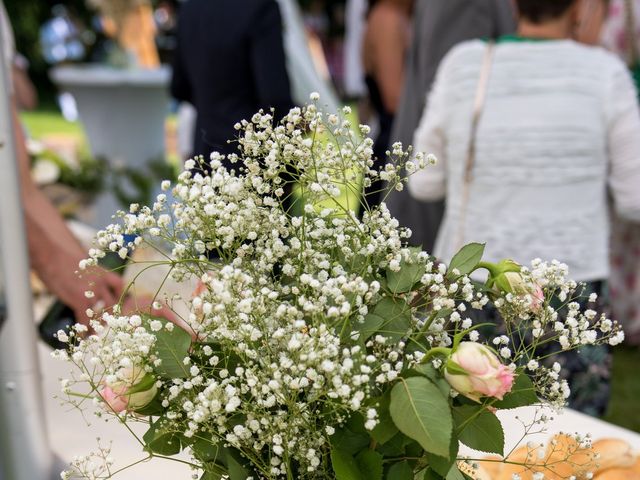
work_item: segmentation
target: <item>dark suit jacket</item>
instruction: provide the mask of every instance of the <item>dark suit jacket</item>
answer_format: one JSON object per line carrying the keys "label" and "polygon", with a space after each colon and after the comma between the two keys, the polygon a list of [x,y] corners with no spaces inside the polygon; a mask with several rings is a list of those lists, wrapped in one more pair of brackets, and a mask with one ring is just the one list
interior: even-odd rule
{"label": "dark suit jacket", "polygon": [[203,155],[207,161],[211,152],[231,153],[237,151],[237,144],[228,144],[227,140],[236,138],[237,134],[233,127],[239,120],[248,119],[261,108],[267,110],[273,106],[279,115],[285,115],[292,105],[289,81],[286,70],[282,33],[282,23],[279,10],[275,0],[188,0],[181,6],[178,27],[178,42],[171,85],[171,93],[176,99],[192,103],[197,111],[197,119],[195,131],[194,155]]}

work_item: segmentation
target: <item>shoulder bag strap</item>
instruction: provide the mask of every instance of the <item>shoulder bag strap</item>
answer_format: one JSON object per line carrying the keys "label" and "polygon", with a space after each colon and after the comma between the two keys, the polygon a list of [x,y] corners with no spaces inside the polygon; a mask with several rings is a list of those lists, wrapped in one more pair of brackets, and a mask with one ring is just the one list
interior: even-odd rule
{"label": "shoulder bag strap", "polygon": [[476,139],[479,122],[484,108],[495,48],[495,43],[489,40],[484,56],[474,101],[469,141],[464,169],[464,178],[459,229],[456,243],[458,248],[461,248],[464,241],[464,230],[466,218],[466,212],[469,199],[469,194],[473,168],[475,161]]}

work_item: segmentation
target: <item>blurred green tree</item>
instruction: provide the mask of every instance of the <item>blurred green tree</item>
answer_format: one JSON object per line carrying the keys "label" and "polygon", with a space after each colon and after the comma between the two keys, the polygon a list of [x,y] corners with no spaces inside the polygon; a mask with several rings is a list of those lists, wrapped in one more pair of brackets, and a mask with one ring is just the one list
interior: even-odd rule
{"label": "blurred green tree", "polygon": [[41,103],[48,106],[53,104],[55,89],[47,75],[48,66],[44,60],[40,46],[39,35],[40,28],[44,22],[52,17],[51,8],[58,4],[64,4],[73,16],[88,26],[92,14],[87,8],[84,0],[4,0],[4,4],[8,14],[14,33],[17,51],[27,58],[30,63],[29,74],[38,91]]}

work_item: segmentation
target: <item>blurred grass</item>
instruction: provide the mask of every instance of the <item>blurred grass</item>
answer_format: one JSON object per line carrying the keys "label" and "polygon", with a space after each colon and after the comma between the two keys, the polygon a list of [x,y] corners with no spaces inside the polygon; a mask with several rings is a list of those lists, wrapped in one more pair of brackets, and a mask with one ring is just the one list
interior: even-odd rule
{"label": "blurred grass", "polygon": [[[640,376],[636,373],[640,363],[640,347],[619,347],[614,349],[614,357],[612,377],[612,394],[609,408],[604,420],[621,426],[628,429],[640,432]],[[67,122],[58,112],[51,110],[42,110],[22,113],[21,117],[32,137],[37,138],[52,134],[77,135],[84,143],[84,133],[79,122]],[[353,206],[356,201],[355,197],[343,191],[340,200]],[[175,117],[170,117],[168,121],[175,125]],[[356,119],[352,115],[350,119],[356,125]]]}
{"label": "blurred grass", "polygon": [[[64,119],[58,110],[52,109],[44,109],[40,110],[21,112],[20,117],[27,132],[29,137],[40,141],[43,137],[58,136],[76,138],[81,149],[88,149],[87,141],[82,124],[78,121],[74,122],[70,122]],[[176,165],[180,162],[176,151],[175,150],[175,144],[172,150],[167,152],[166,161],[171,165]],[[177,119],[175,115],[169,115],[166,120],[167,130],[175,132],[177,123]]]}
{"label": "blurred grass", "polygon": [[612,394],[609,408],[604,420],[640,433],[640,377],[637,372],[640,365],[640,347],[621,346],[613,349],[614,355],[612,377]]}
{"label": "blurred grass", "polygon": [[59,134],[64,135],[75,136],[84,141],[84,132],[79,122],[69,122],[64,119],[59,112],[52,110],[35,110],[37,111],[22,112],[20,116],[30,136],[34,138],[39,139],[45,136],[54,134],[55,135]]}

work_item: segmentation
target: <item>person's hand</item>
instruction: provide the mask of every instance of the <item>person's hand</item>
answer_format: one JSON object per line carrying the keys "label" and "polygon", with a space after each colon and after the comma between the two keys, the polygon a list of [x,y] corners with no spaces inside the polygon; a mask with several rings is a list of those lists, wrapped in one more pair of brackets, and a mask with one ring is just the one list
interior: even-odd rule
{"label": "person's hand", "polygon": [[114,273],[97,267],[85,272],[79,279],[74,273],[70,275],[60,275],[60,292],[55,292],[59,298],[73,310],[77,322],[87,326],[91,333],[90,320],[98,316],[105,310],[109,309],[119,302],[124,288],[123,278]]}
{"label": "person's hand", "polygon": [[[193,341],[197,340],[197,335],[193,330],[183,319],[179,317],[164,303],[157,301],[154,302],[152,298],[148,296],[138,296],[130,295],[124,300],[121,311],[123,315],[142,314],[147,314],[157,318],[160,317],[165,319],[187,332],[191,336]],[[154,308],[159,306],[161,308]]]}

